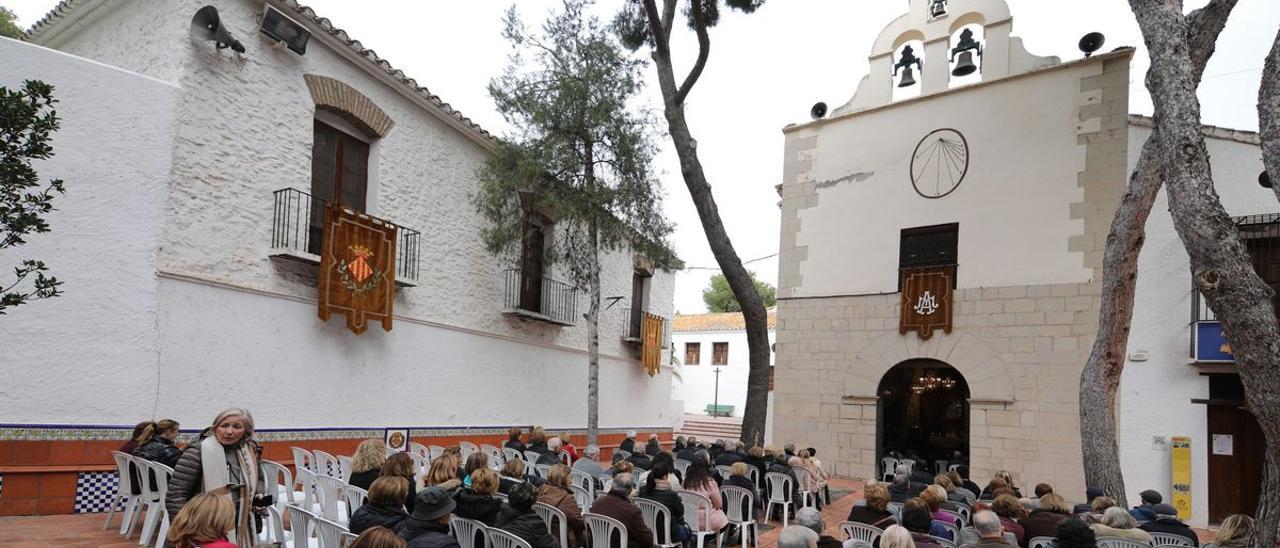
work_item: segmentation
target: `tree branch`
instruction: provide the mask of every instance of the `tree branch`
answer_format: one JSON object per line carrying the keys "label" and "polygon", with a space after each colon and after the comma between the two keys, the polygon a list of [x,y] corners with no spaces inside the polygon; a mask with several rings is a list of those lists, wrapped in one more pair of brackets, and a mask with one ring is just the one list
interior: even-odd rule
{"label": "tree branch", "polygon": [[1224,27],[1238,0],[1213,0],[1203,8],[1195,10],[1187,16],[1188,30],[1188,47],[1194,71],[1194,81],[1199,82],[1202,78],[1209,59],[1215,53],[1217,40]]}
{"label": "tree branch", "polygon": [[670,36],[673,26],[678,0],[664,0],[664,4],[660,30],[663,34],[663,39],[669,43]]}
{"label": "tree branch", "polygon": [[1272,189],[1280,201],[1280,32],[1278,32],[1272,48],[1265,62],[1259,94],[1258,115],[1264,166],[1272,183]]}
{"label": "tree branch", "polygon": [[[655,47],[655,55],[665,59],[670,59],[669,38],[667,27],[664,23],[663,17],[659,12],[655,2],[657,0],[643,0],[644,9],[648,19],[651,33],[654,37]],[[667,7],[672,7],[674,0],[666,0]]]}
{"label": "tree branch", "polygon": [[676,104],[683,105],[684,101],[688,94],[699,78],[704,69],[709,56],[710,42],[708,30],[706,26],[700,0],[692,0],[690,8],[699,45],[699,51],[697,60],[677,92],[675,98]]}

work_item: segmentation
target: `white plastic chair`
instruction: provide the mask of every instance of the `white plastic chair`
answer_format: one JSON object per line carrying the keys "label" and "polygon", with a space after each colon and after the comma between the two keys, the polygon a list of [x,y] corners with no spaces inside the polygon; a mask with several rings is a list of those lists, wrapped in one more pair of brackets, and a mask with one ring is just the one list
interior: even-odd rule
{"label": "white plastic chair", "polygon": [[1056,537],[1044,536],[1039,536],[1029,539],[1028,544],[1028,548],[1051,548],[1056,546]]}
{"label": "white plastic chair", "polygon": [[341,479],[340,472],[340,465],[335,456],[320,450],[315,450],[311,452],[315,458],[315,464],[317,476],[324,476]]}
{"label": "white plastic chair", "polygon": [[353,458],[349,456],[339,455],[337,458],[339,464],[340,478],[349,482],[351,477],[353,464]]}
{"label": "white plastic chair", "polygon": [[273,461],[263,460],[260,462],[259,473],[264,479],[266,487],[268,493],[274,493],[275,498],[274,505],[278,510],[283,511],[284,504],[301,504],[304,497],[304,492],[294,490],[294,480],[293,475],[287,467]]}
{"label": "white plastic chair", "polygon": [[595,499],[591,492],[584,488],[578,485],[570,485],[570,489],[573,494],[575,500],[582,512],[588,511]]}
{"label": "white plastic chair", "polygon": [[570,454],[566,451],[560,453],[559,457],[562,463],[568,466],[572,466],[572,458]]}
{"label": "white plastic chair", "polygon": [[407,454],[413,462],[415,473],[415,475],[420,474],[426,475],[425,474],[429,469],[430,459],[419,454],[411,452]]}
{"label": "white plastic chair", "polygon": [[594,500],[596,489],[596,478],[594,478],[589,474],[580,470],[571,469],[571,483],[576,486],[586,489]]}
{"label": "white plastic chair", "polygon": [[317,475],[316,480],[317,490],[320,506],[320,517],[342,524],[346,523],[350,514],[342,492],[348,485],[340,479],[321,475]]}
{"label": "white plastic chair", "polygon": [[462,518],[455,516],[451,516],[449,521],[450,527],[455,538],[461,548],[486,548],[487,544],[487,528],[481,521]]}
{"label": "white plastic chair", "polygon": [[[655,545],[665,548],[672,548],[680,544],[672,541],[671,536],[672,517],[670,510],[664,505],[653,500],[642,498],[637,498],[632,501],[641,511],[645,525],[653,532]],[[659,519],[660,515],[662,527],[659,527]]]}
{"label": "white plastic chair", "polygon": [[527,450],[524,453],[524,460],[529,464],[534,464],[541,456],[541,454],[535,451]]}
{"label": "white plastic chair", "polygon": [[957,530],[967,525],[967,521],[961,513],[954,511],[939,508],[938,513],[945,515],[951,518],[950,524],[955,526]]}
{"label": "white plastic chair", "polygon": [[524,460],[524,456],[518,450],[511,448],[507,447],[503,447],[501,450],[504,457],[504,461],[509,461],[513,459]]}
{"label": "white plastic chair", "polygon": [[411,453],[420,455],[428,459],[431,459],[431,453],[428,447],[418,442],[411,442],[408,443],[408,452]]}
{"label": "white plastic chair", "polygon": [[154,492],[156,496],[156,500],[147,502],[146,515],[139,544],[141,546],[146,546],[154,533],[159,533],[154,547],[163,548],[165,541],[165,537],[170,525],[170,519],[165,502],[168,489],[168,485],[174,470],[166,465],[137,458],[137,462],[146,466],[141,475],[144,482],[149,482],[149,477],[154,476],[155,480]]}
{"label": "white plastic chair", "polygon": [[556,507],[540,502],[536,502],[533,508],[546,525],[548,532],[559,540],[561,548],[568,548],[569,540],[567,524],[567,516]]}
{"label": "white plastic chair", "polygon": [[[128,516],[128,526],[124,533],[125,538],[130,538],[140,523],[144,525],[143,531],[147,533],[146,522],[152,521],[149,515],[145,520],[143,516],[144,511],[150,512],[158,505],[163,507],[164,503],[162,496],[157,492],[156,487],[149,479],[149,467],[146,460],[135,456],[129,456],[130,466],[138,471],[138,485],[140,492],[133,510]],[[147,541],[143,540],[138,544],[145,545]]]}
{"label": "white plastic chair", "polygon": [[475,444],[471,442],[465,441],[460,441],[458,444],[459,447],[464,453],[469,454],[479,452],[480,448]]}
{"label": "white plastic chair", "polygon": [[259,534],[259,544],[278,544],[285,547],[292,547],[292,533],[284,530],[283,517],[280,510],[275,505],[267,507],[267,516],[264,520],[263,530]]}
{"label": "white plastic chair", "polygon": [[963,523],[967,526],[971,524],[972,508],[968,504],[960,503],[954,503],[957,508],[956,512],[960,515],[963,520]]}
{"label": "white plastic chair", "polygon": [[[755,520],[754,493],[744,488],[732,486],[721,486],[721,493],[723,504],[723,508],[730,524],[741,527],[742,548],[748,548],[749,544],[748,538],[755,542],[758,534],[758,528]],[[747,532],[748,528],[751,532],[749,537]],[[701,537],[698,544],[701,545]]]}
{"label": "white plastic chair", "polygon": [[341,533],[349,532],[347,527],[343,525],[321,517],[316,517],[314,521],[315,526],[320,548],[342,548],[341,543]]}
{"label": "white plastic chair", "polygon": [[316,474],[317,470],[314,454],[304,449],[295,446],[290,448],[293,458],[296,470],[306,469]]}
{"label": "white plastic chair", "polygon": [[509,532],[495,527],[488,527],[486,530],[487,538],[490,548],[532,548],[529,543]]}
{"label": "white plastic chair", "polygon": [[1114,537],[1098,537],[1096,540],[1098,548],[1149,548],[1149,545],[1129,539]]}
{"label": "white plastic chair", "polygon": [[933,522],[938,524],[946,530],[951,533],[951,540],[954,542],[958,542],[960,537],[960,527],[953,523],[948,523],[944,521],[935,519]]}
{"label": "white plastic chair", "polygon": [[622,460],[630,459],[629,458],[632,454],[631,452],[620,449],[614,451],[614,455],[619,455]]}
{"label": "white plastic chair", "polygon": [[353,515],[355,511],[365,504],[367,497],[367,490],[350,485],[344,485],[343,490],[344,498],[348,512],[348,516]]}
{"label": "white plastic chair", "polygon": [[303,496],[301,501],[294,501],[291,505],[297,505],[315,514],[321,514],[321,506],[319,499],[317,480],[317,475],[312,471],[305,468],[297,469],[298,475],[298,479],[302,490]]}
{"label": "white plastic chair", "polygon": [[133,514],[140,503],[139,497],[132,494],[133,484],[133,477],[129,470],[134,458],[131,455],[113,450],[112,455],[117,467],[118,479],[118,484],[116,493],[112,500],[103,529],[108,528],[117,509],[123,501],[122,518],[120,534],[124,535],[131,523]]}
{"label": "white plastic chair", "polygon": [[914,471],[914,467],[916,463],[916,461],[912,459],[898,459],[898,465],[904,465],[908,466],[909,471]]}
{"label": "white plastic chair", "polygon": [[340,541],[341,548],[349,548],[355,541],[359,537],[355,534],[350,532],[343,532],[340,535],[339,543]]}
{"label": "white plastic chair", "polygon": [[898,461],[895,457],[882,457],[882,467],[883,471],[882,478],[883,481],[892,481]]}
{"label": "white plastic chair", "polygon": [[720,476],[724,479],[728,479],[731,475],[731,467],[726,465],[716,465],[715,469]]}
{"label": "white plastic chair", "polygon": [[1179,535],[1154,532],[1150,534],[1153,540],[1152,544],[1156,547],[1184,547],[1189,548],[1193,546],[1190,539]]}
{"label": "white plastic chair", "polygon": [[[697,548],[703,547],[707,537],[711,536],[719,539],[719,532],[700,529],[703,515],[709,516],[713,511],[713,506],[709,498],[704,495],[681,490],[677,492],[684,508],[684,518],[686,523],[690,528],[692,538],[696,539]],[[721,544],[718,539],[717,545]]]}
{"label": "white plastic chair", "polygon": [[552,465],[544,464],[535,464],[534,467],[539,477],[547,478]]}
{"label": "white plastic chair", "polygon": [[485,453],[488,457],[488,463],[490,468],[496,471],[500,471],[506,460],[505,454],[498,448],[494,446],[486,444],[481,445],[481,451]]}
{"label": "white plastic chair", "polygon": [[843,521],[839,525],[845,539],[857,539],[868,543],[874,545],[876,540],[883,534],[883,530],[879,528],[864,523],[849,521]]}
{"label": "white plastic chair", "polygon": [[315,528],[315,520],[319,518],[316,514],[294,505],[287,505],[285,509],[289,516],[291,540],[290,548],[322,548],[318,539],[313,537],[312,533]]}
{"label": "white plastic chair", "polygon": [[444,447],[436,445],[428,445],[430,459],[434,460],[438,458],[443,455],[444,451]]}
{"label": "white plastic chair", "polygon": [[897,502],[890,502],[887,506],[887,511],[890,512],[898,523],[901,523],[901,513],[903,509],[904,504]]}
{"label": "white plastic chair", "polygon": [[783,527],[787,526],[789,518],[789,513],[794,502],[788,495],[792,488],[792,477],[776,472],[768,472],[766,476],[768,498],[764,520],[768,522],[772,509],[776,505],[781,507]]}
{"label": "white plastic chair", "polygon": [[754,466],[748,466],[749,477],[754,485],[759,486],[760,484],[760,473],[758,468]]}
{"label": "white plastic chair", "polygon": [[675,470],[679,473],[682,478],[686,475],[687,470],[692,463],[690,461],[682,459],[674,459],[674,466]]}
{"label": "white plastic chair", "polygon": [[618,548],[628,548],[628,536],[626,528],[620,521],[600,514],[586,513],[583,517],[590,536],[590,543],[587,548],[611,548],[611,539],[616,532],[620,540]]}

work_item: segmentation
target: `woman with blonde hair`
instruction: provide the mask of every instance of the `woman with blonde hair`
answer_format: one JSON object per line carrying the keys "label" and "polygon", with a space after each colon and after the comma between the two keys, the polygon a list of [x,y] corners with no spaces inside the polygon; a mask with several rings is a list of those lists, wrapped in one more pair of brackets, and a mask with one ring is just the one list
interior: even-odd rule
{"label": "woman with blonde hair", "polygon": [[498,515],[502,508],[502,501],[493,495],[497,492],[499,481],[498,473],[486,467],[473,471],[469,477],[471,481],[470,486],[460,488],[453,494],[456,504],[453,514],[464,519],[478,520],[488,526],[495,526]]}
{"label": "woman with blonde hair", "polygon": [[523,460],[519,459],[510,459],[504,465],[500,474],[498,492],[509,495],[511,488],[518,484],[527,482],[526,471],[526,466]]}
{"label": "woman with blonde hair", "polygon": [[1025,531],[1026,536],[1030,539],[1039,536],[1047,536],[1052,537],[1057,535],[1057,528],[1059,524],[1068,519],[1073,517],[1073,507],[1066,502],[1061,496],[1054,493],[1047,493],[1039,499],[1039,508],[1034,510],[1024,519],[1020,521]]}
{"label": "woman with blonde hair", "polygon": [[529,442],[527,450],[536,452],[540,454],[545,454],[548,450],[547,441],[548,437],[544,429],[540,426],[534,426],[531,430],[529,436],[530,444]]}
{"label": "woman with blonde hair", "polygon": [[915,548],[915,544],[911,534],[908,530],[899,525],[892,525],[883,531],[879,539],[879,544],[880,548]]}
{"label": "woman with blonde hair", "polygon": [[1002,493],[995,498],[991,505],[991,509],[999,516],[1002,526],[1006,532],[1010,532],[1015,535],[1019,546],[1026,547],[1028,538],[1024,528],[1017,522],[1025,517],[1026,513],[1019,500],[1012,493]]}
{"label": "woman with blonde hair", "polygon": [[1217,534],[1214,545],[1219,548],[1247,548],[1251,546],[1254,538],[1256,527],[1255,521],[1252,517],[1242,514],[1234,514],[1224,520]]}
{"label": "woman with blonde hair", "polygon": [[230,408],[219,413],[210,426],[201,433],[199,439],[185,449],[170,480],[165,503],[170,515],[175,517],[193,497],[200,493],[213,493],[229,497],[234,504],[236,513],[233,541],[251,543],[256,536],[252,510],[271,505],[274,497],[263,496],[266,490],[259,469],[261,447],[253,440],[254,426],[252,415],[246,409]]}
{"label": "woman with blonde hair", "polygon": [[432,461],[424,481],[426,487],[437,486],[450,494],[460,486],[461,482],[457,476],[459,468],[459,457],[447,452],[439,458]]}
{"label": "woman with blonde hair", "polygon": [[148,424],[137,439],[139,447],[134,451],[132,455],[173,468],[182,454],[182,450],[178,449],[174,443],[179,433],[180,424],[171,418]]}
{"label": "woman with blonde hair", "polygon": [[568,546],[580,546],[582,542],[585,523],[582,516],[581,511],[570,489],[570,468],[563,464],[558,464],[551,467],[543,484],[538,488],[537,495],[538,501],[552,506],[565,513],[568,522],[569,538]]}
{"label": "woman with blonde hair", "polygon": [[390,529],[379,526],[368,528],[349,544],[347,548],[405,548],[406,542]]}
{"label": "woman with blonde hair", "polygon": [[[191,498],[182,508],[173,519],[167,534],[167,541],[177,548],[235,548],[236,545],[227,540],[227,534],[236,528],[236,511],[231,499],[225,496],[211,493],[201,493]],[[247,547],[253,542],[251,537],[248,541]]]}
{"label": "woman with blonde hair", "polygon": [[403,506],[410,484],[397,477],[386,476],[378,478],[373,481],[364,504],[354,511],[350,519],[349,530],[355,534],[360,534],[371,527],[378,526],[394,529],[401,522],[409,517]]}
{"label": "woman with blonde hair", "polygon": [[1148,532],[1138,528],[1136,520],[1123,508],[1113,506],[1104,510],[1100,523],[1090,525],[1098,538],[1107,537],[1122,538],[1136,541],[1146,545],[1152,544],[1152,537]]}
{"label": "woman with blonde hair", "polygon": [[888,504],[892,500],[888,490],[883,484],[873,484],[867,486],[864,491],[865,505],[856,505],[851,508],[847,521],[863,523],[879,528],[884,528],[887,524],[897,523],[892,513],[888,511]]}
{"label": "woman with blonde hair", "polygon": [[352,457],[351,476],[348,483],[353,486],[368,490],[375,479],[381,476],[381,469],[387,457],[384,441],[379,439],[369,439],[360,443]]}

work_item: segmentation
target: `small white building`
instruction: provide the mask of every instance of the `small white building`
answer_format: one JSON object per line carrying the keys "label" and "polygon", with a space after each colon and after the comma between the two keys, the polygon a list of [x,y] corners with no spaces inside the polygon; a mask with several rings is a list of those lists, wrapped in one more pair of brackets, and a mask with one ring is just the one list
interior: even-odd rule
{"label": "small white building", "polygon": [[[676,314],[672,324],[672,340],[680,365],[678,376],[672,380],[673,405],[683,405],[684,413],[709,415],[711,405],[729,406],[728,415],[741,418],[745,407],[749,362],[749,351],[742,313]],[[768,335],[771,348],[775,338],[776,310],[771,307],[768,311]],[[771,349],[770,364],[772,368],[774,355]]]}
{"label": "small white building", "polygon": [[[65,296],[19,307],[1,319],[0,468],[10,485],[47,476],[91,486],[17,499],[6,490],[0,514],[90,511],[101,506],[91,488],[111,466],[110,452],[139,420],[172,418],[197,431],[223,407],[251,408],[269,459],[288,462],[291,444],[347,455],[363,440],[406,429],[410,441],[445,444],[460,440],[500,442],[509,426],[539,425],[573,435],[581,447],[587,411],[586,303],[536,251],[557,237],[553,219],[527,218],[524,257],[493,257],[480,242],[483,220],[472,205],[477,171],[496,142],[491,135],[323,17],[291,0],[225,0],[214,2],[222,24],[247,50],[241,55],[190,35],[191,19],[205,3],[192,0],[74,0],[63,2],[32,29],[30,44],[0,38],[0,85],[14,87],[27,78],[54,84],[63,126],[54,137],[55,158],[38,166],[42,179],[64,178],[68,190],[49,219],[54,230],[0,256],[0,265],[39,256],[64,283]],[[616,252],[603,258],[603,296],[622,296],[600,322],[600,419],[602,445],[616,444],[628,429],[670,435],[673,424],[669,367],[651,378],[641,366],[639,338],[632,319],[645,312],[669,319],[673,311],[673,277],[633,252]],[[400,225],[393,329],[352,334],[340,317],[326,323],[317,319],[317,204],[329,198]],[[304,50],[292,52],[262,30],[264,17],[311,36]]]}

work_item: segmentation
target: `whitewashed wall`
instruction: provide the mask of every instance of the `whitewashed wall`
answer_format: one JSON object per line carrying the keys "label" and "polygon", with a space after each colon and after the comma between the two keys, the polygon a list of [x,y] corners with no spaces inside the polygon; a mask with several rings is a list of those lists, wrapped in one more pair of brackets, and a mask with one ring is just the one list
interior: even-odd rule
{"label": "whitewashed wall", "polygon": [[[798,246],[808,246],[807,257],[800,265],[801,283],[789,297],[896,293],[901,229],[959,222],[959,288],[1089,282],[1091,275],[1082,253],[1067,252],[1070,237],[1084,234],[1084,221],[1072,218],[1071,205],[1084,199],[1077,175],[1085,168],[1085,148],[1077,144],[1077,121],[1083,99],[1079,80],[1102,73],[1103,63],[1088,63],[987,86],[979,93],[952,93],[863,113],[850,120],[839,120],[792,135],[796,138],[817,137],[812,179],[818,181],[817,206],[800,210]],[[914,191],[910,176],[910,161],[917,143],[929,133],[944,126],[960,131],[968,141],[970,162],[967,175],[956,191],[942,199],[924,199]]]}
{"label": "whitewashed wall", "polygon": [[[182,90],[166,117],[174,135],[152,148],[174,159],[166,196],[158,189],[149,272],[158,273],[163,296],[156,302],[160,356],[141,361],[150,375],[129,382],[141,395],[97,420],[128,424],[155,408],[186,421],[224,403],[251,401],[260,409],[259,422],[271,426],[479,425],[540,422],[567,428],[585,426],[586,327],[580,317],[574,327],[555,327],[503,315],[503,271],[509,264],[485,252],[478,235],[483,222],[469,201],[477,188],[476,172],[487,150],[381,80],[318,32],[303,56],[275,49],[256,29],[263,2],[243,0],[218,3],[222,22],[249,49],[243,59],[186,36],[191,15],[203,4],[187,0],[160,2],[125,0],[86,18],[74,33],[55,38],[53,45],[92,59],[129,66],[175,82]],[[420,286],[398,290],[395,331],[385,334],[376,327],[359,337],[342,330],[340,317],[325,325],[315,318],[315,287],[270,258],[273,190],[290,187],[309,192],[314,103],[302,75],[315,74],[338,79],[365,94],[397,122],[390,134],[374,144],[370,182],[370,213],[422,232]],[[622,311],[631,295],[632,253],[623,250],[604,256],[603,296],[625,298],[602,316],[600,347],[602,356],[601,425],[657,426],[671,424],[669,371],[654,379],[638,375],[638,348],[622,343]],[[650,311],[671,318],[674,275],[660,271],[651,279]],[[83,423],[83,414],[46,409],[32,414],[31,421]],[[182,30],[118,47],[122,36],[151,27]],[[289,395],[319,393],[305,404]],[[578,295],[578,314],[586,310],[586,295]],[[202,401],[187,401],[193,390],[203,391]],[[427,85],[431,75],[416,75]]]}
{"label": "whitewashed wall", "polygon": [[[682,364],[679,373],[681,379],[672,379],[672,398],[683,401],[685,413],[703,414],[706,407],[716,401],[716,368],[720,368],[718,401],[722,405],[734,405],[733,416],[741,417],[745,407],[749,364],[749,353],[745,331],[707,331],[703,332],[675,332],[672,337],[675,344],[675,351]],[[729,346],[727,365],[719,366],[712,365],[713,345],[717,342],[727,342]],[[685,347],[686,343],[701,343],[701,358],[698,366],[685,363]],[[775,339],[775,332],[771,330],[768,334],[771,346]]]}
{"label": "whitewashed wall", "polygon": [[[1162,189],[1146,225],[1146,238],[1139,259],[1139,274],[1128,352],[1147,352],[1150,358],[1143,362],[1127,361],[1120,385],[1120,451],[1128,498],[1136,501],[1141,490],[1156,489],[1168,499],[1171,494],[1171,462],[1169,446],[1153,444],[1153,437],[1190,436],[1192,444],[1192,524],[1205,527],[1208,516],[1208,476],[1207,459],[1209,447],[1205,405],[1190,403],[1193,398],[1209,398],[1208,379],[1189,363],[1191,284],[1188,256],[1173,226],[1166,195]],[[1257,176],[1263,170],[1258,146],[1217,139],[1207,139],[1216,190],[1230,216],[1280,212],[1272,191],[1257,184]],[[1151,130],[1146,127],[1132,127],[1130,134],[1130,166],[1134,165]]]}
{"label": "whitewashed wall", "polygon": [[45,422],[71,419],[81,424],[135,422],[135,417],[150,415],[156,389],[154,382],[159,341],[155,270],[170,162],[178,89],[170,84],[26,43],[0,38],[0,86],[16,89],[27,79],[37,79],[53,85],[61,127],[52,137],[54,158],[34,164],[43,182],[56,178],[64,179],[67,193],[53,199],[56,210],[47,216],[52,232],[28,236],[28,244],[0,252],[0,280],[12,281],[12,268],[24,259],[37,258],[45,261],[63,285],[64,296],[18,306],[0,319],[0,422]]}

